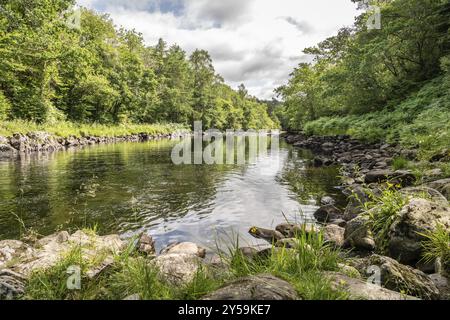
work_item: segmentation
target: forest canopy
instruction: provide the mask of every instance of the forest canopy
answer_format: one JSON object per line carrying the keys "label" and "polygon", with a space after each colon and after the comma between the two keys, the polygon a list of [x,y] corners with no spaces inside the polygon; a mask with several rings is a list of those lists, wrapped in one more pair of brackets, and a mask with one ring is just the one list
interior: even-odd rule
{"label": "forest canopy", "polygon": [[141,34],[135,31],[116,27],[108,15],[102,15],[86,9],[81,9],[79,25],[75,26],[71,24],[74,13],[74,0],[0,0],[0,120],[24,119],[41,123],[63,121],[109,124],[134,123],[179,123],[191,126],[194,120],[202,120],[205,128],[264,129],[279,127],[276,118],[268,115],[268,105],[248,95],[243,85],[239,90],[231,89],[215,71],[209,52],[197,49],[190,56],[176,44],[170,46],[162,39],[154,46],[147,46]]}
{"label": "forest canopy", "polygon": [[[391,113],[398,111],[402,102],[436,78],[436,90],[449,90],[450,42],[450,2],[446,0],[377,0],[363,1],[351,0],[359,3],[361,7],[377,6],[381,12],[381,28],[369,28],[368,23],[374,12],[370,10],[363,12],[352,27],[344,27],[335,35],[303,51],[315,59],[310,63],[302,63],[292,72],[289,83],[277,89],[284,102],[284,106],[276,111],[284,127],[295,130],[303,130],[312,121],[325,117],[321,122],[331,124],[330,117],[354,116],[344,120],[347,127],[351,126],[351,121],[355,116],[373,114],[378,118],[377,112]],[[410,122],[428,106],[415,102],[416,108],[412,110],[403,110],[403,113],[409,113],[405,123]],[[450,97],[441,100],[436,112],[450,112]],[[336,133],[336,130],[323,130],[317,134]],[[383,125],[389,126],[389,121]]]}

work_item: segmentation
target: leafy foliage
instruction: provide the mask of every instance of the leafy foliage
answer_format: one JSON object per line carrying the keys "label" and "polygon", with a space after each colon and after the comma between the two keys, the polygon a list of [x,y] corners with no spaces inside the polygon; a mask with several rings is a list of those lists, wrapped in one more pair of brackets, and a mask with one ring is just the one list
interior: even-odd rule
{"label": "leafy foliage", "polygon": [[132,30],[117,29],[107,15],[102,15],[81,8],[80,28],[74,28],[66,22],[73,12],[74,0],[0,0],[0,53],[2,58],[0,62],[0,119],[21,119],[39,122],[56,122],[66,120],[76,122],[109,124],[170,122],[191,125],[194,120],[202,120],[205,128],[215,127],[219,129],[234,128],[270,129],[278,126],[267,114],[267,105],[249,96],[242,96],[239,92],[232,90],[214,70],[209,53],[203,50],[195,50],[190,57],[177,45],[169,46],[161,39],[156,46],[145,46],[142,35]]}
{"label": "leafy foliage", "polygon": [[[282,124],[288,129],[305,130],[309,133],[322,134],[349,134],[368,140],[394,140],[410,146],[418,145],[427,152],[436,148],[434,145],[437,139],[440,147],[449,145],[450,98],[449,94],[450,39],[449,22],[450,4],[445,0],[404,0],[390,1],[372,0],[366,5],[375,5],[381,8],[382,29],[369,29],[366,24],[372,12],[363,12],[356,20],[354,26],[341,29],[338,34],[325,40],[314,47],[305,49],[305,53],[314,57],[313,63],[301,63],[293,72],[288,84],[277,89],[284,101],[284,109],[278,115]],[[364,6],[363,2],[354,0]]]}

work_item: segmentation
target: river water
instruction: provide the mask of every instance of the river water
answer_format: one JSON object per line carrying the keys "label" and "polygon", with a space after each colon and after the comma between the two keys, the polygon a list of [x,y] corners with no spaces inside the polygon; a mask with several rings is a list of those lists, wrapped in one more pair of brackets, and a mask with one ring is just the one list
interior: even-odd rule
{"label": "river water", "polygon": [[312,155],[307,151],[295,149],[280,140],[278,151],[270,149],[258,155],[254,163],[227,165],[175,165],[171,159],[171,151],[180,140],[163,140],[141,143],[125,143],[87,147],[83,149],[25,156],[20,159],[0,161],[0,239],[19,238],[24,231],[30,229],[45,236],[59,230],[74,230],[86,227],[95,227],[100,234],[119,233],[125,237],[146,231],[156,239],[158,248],[172,241],[193,241],[213,249],[223,238],[235,241],[239,237],[240,245],[260,243],[247,234],[248,229],[253,226],[272,228],[281,222],[311,219],[319,198],[323,195],[338,194],[338,168],[314,168],[311,163]]}

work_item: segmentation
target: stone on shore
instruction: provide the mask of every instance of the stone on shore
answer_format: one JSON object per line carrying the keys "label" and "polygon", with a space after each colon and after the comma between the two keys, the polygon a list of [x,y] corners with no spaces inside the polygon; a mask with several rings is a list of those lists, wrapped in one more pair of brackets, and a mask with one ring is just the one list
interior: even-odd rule
{"label": "stone on shore", "polygon": [[436,229],[437,225],[440,224],[450,232],[450,207],[446,206],[423,199],[417,198],[413,198],[401,210],[398,217],[391,227],[388,233],[388,248],[389,256],[394,258],[402,263],[414,266],[422,257],[423,250],[422,243],[426,239],[422,234]]}
{"label": "stone on shore", "polygon": [[371,251],[375,250],[376,246],[375,241],[372,234],[367,225],[368,219],[366,216],[359,216],[354,219],[348,222],[344,232],[345,246],[353,247],[360,250]]}
{"label": "stone on shore", "polygon": [[206,249],[200,247],[196,244],[191,242],[184,242],[182,243],[174,243],[170,245],[166,248],[161,251],[161,254],[189,254],[197,256],[201,258],[204,258],[206,254]]}
{"label": "stone on shore", "polygon": [[361,274],[367,277],[373,276],[374,267],[379,268],[379,275],[382,286],[388,289],[399,292],[406,292],[410,295],[423,299],[432,300],[438,299],[440,295],[439,290],[430,278],[424,273],[409,266],[403,265],[391,258],[378,255],[372,255],[372,256],[365,258],[350,260],[352,265],[357,268]]}
{"label": "stone on shore", "polygon": [[349,294],[351,300],[357,300],[363,299],[367,300],[418,300],[417,298],[403,294],[393,291],[387,289],[369,282],[354,278],[350,277],[346,275],[334,272],[325,272],[324,276],[331,281],[332,287],[336,290],[343,290]]}
{"label": "stone on shore", "polygon": [[157,257],[151,261],[159,270],[162,276],[169,282],[175,285],[183,285],[188,283],[192,281],[195,277],[198,271],[201,264],[201,260],[198,256],[193,254],[179,253],[167,253]]}
{"label": "stone on shore", "polygon": [[324,223],[330,222],[330,221],[342,218],[343,216],[342,211],[337,208],[333,205],[325,205],[318,209],[314,214],[314,216],[319,222]]}
{"label": "stone on shore", "polygon": [[202,300],[247,300],[245,301],[254,300],[299,300],[295,289],[287,282],[278,278],[268,274],[262,274],[260,275],[246,277],[236,280],[217,290],[216,291],[205,296]]}

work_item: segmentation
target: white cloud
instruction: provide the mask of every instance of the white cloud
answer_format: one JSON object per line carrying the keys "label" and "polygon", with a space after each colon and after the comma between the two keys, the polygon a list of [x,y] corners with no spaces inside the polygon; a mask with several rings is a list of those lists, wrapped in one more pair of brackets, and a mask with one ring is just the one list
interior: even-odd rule
{"label": "white cloud", "polygon": [[78,0],[78,4],[101,11],[108,12],[116,24],[130,29],[134,28],[143,34],[147,44],[154,45],[161,36],[169,43],[177,43],[189,53],[198,48],[210,51],[216,69],[231,86],[235,87],[244,82],[250,93],[261,98],[269,98],[273,96],[273,89],[285,82],[296,65],[308,59],[301,51],[336,33],[340,27],[351,25],[357,12],[356,5],[349,0],[183,0]]}

